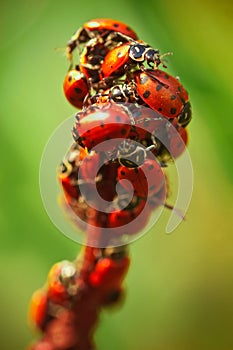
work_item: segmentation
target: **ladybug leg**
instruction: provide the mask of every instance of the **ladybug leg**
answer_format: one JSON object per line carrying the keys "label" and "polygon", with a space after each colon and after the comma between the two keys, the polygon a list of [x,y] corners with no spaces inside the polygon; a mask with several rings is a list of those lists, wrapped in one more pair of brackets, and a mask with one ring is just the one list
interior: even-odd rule
{"label": "ladybug leg", "polygon": [[88,63],[84,63],[86,64],[81,64],[82,67],[92,70],[98,70],[100,67],[100,65],[92,65]]}
{"label": "ladybug leg", "polygon": [[182,220],[186,220],[186,218],[184,214],[183,215],[182,211],[167,203],[164,203],[164,207],[170,210],[173,210],[178,217],[182,218]]}
{"label": "ladybug leg", "polygon": [[129,42],[134,44],[138,44],[139,43],[130,37],[124,34],[119,32],[116,32],[112,35],[116,35],[115,36],[120,38],[123,39],[123,42]]}

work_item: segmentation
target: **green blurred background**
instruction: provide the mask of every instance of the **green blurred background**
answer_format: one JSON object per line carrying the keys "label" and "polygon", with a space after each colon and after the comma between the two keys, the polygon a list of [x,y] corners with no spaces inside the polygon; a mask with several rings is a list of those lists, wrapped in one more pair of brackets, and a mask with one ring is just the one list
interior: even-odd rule
{"label": "green blurred background", "polygon": [[165,213],[155,228],[131,246],[132,264],[127,279],[128,295],[124,306],[116,312],[104,312],[96,336],[99,350],[154,350],[233,350],[233,273],[232,186],[233,182],[232,145],[232,72],[233,53],[232,46],[232,26],[233,2],[226,0],[192,0],[185,2],[181,0],[167,1],[145,0],[141,2],[130,0],[106,1],[45,1],[20,0],[16,1],[1,1],[0,65],[1,77],[1,148],[2,154],[1,187],[1,243],[0,247],[1,285],[0,295],[1,305],[0,331],[1,349],[24,349],[34,336],[27,324],[27,306],[32,292],[43,284],[50,266],[57,261],[64,259],[74,259],[80,246],[60,234],[50,221],[42,205],[38,182],[40,158],[47,140],[58,125],[75,111],[65,100],[62,90],[62,82],[69,66],[62,52],[53,48],[63,48],[74,31],[89,18],[108,17],[124,21],[134,28],[141,38],[164,52],[173,51],[174,55],[169,58],[169,72],[180,77],[182,82],[189,91],[193,108],[193,120],[190,126],[190,141],[189,148],[192,158],[195,176],[194,191],[187,218],[172,235],[165,235],[164,229],[169,213]]}

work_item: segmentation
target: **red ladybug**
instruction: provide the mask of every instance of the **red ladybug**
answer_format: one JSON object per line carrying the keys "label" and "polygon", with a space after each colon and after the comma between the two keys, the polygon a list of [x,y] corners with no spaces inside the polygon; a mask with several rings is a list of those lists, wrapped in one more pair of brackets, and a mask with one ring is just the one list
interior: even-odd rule
{"label": "red ladybug", "polygon": [[86,157],[87,153],[84,149],[75,143],[70,147],[70,148],[66,156],[62,162],[58,169],[58,180],[62,187],[66,199],[69,203],[72,200],[77,200],[80,196],[80,192],[77,181],[77,176],[81,161]]}
{"label": "red ladybug", "polygon": [[[130,181],[133,186],[135,195],[141,197],[146,197],[151,195],[156,192],[160,189],[164,182],[164,174],[159,163],[155,159],[151,151],[156,147],[153,144],[146,148],[142,146],[137,143],[126,140],[118,147],[117,157],[120,164],[121,164],[118,169],[118,180],[125,179]],[[122,184],[123,187],[127,188],[129,186],[126,184]]]}
{"label": "red ladybug", "polygon": [[77,293],[77,287],[76,282],[77,272],[76,268],[74,264],[66,260],[64,260],[53,265],[49,272],[47,282],[47,296],[49,300],[55,304],[66,306],[70,301]]}
{"label": "red ladybug", "polygon": [[85,76],[83,73],[76,69],[72,70],[70,70],[67,74],[64,80],[63,87],[64,93],[66,97],[67,100],[74,106],[80,109],[83,107],[83,102],[85,98],[88,94],[89,93],[89,89],[87,81]]}
{"label": "red ladybug", "polygon": [[93,38],[97,36],[106,37],[111,33],[117,32],[127,36],[137,41],[137,35],[129,26],[122,22],[111,19],[103,18],[99,19],[94,19],[87,22],[80,28],[75,33],[68,42],[66,51],[68,60],[72,60],[72,53],[77,46],[88,41]]}
{"label": "red ladybug", "polygon": [[[164,175],[160,165],[155,161],[151,159],[146,159],[144,163],[140,167],[131,168],[123,166],[120,166],[118,170],[118,180],[123,180],[124,179],[129,181],[133,186],[135,196],[144,197],[150,196],[157,192],[161,187],[164,181]],[[130,190],[130,186],[128,189],[128,183],[123,182],[123,186],[126,190]]]}
{"label": "red ladybug", "polygon": [[149,66],[153,68],[158,66],[161,62],[160,57],[159,50],[151,48],[149,45],[139,42],[134,41],[125,43],[114,48],[110,51],[108,53],[104,59],[101,69],[102,74],[103,78],[109,77],[111,76],[115,77],[119,77],[123,75],[132,67],[138,64],[142,64],[143,62],[147,62]]}
{"label": "red ladybug", "polygon": [[169,152],[173,158],[177,158],[178,157],[183,153],[188,142],[188,132],[186,128],[182,127],[178,127],[177,129],[172,129],[172,131],[170,131],[170,136],[169,134],[170,139]]}
{"label": "red ladybug", "polygon": [[[120,105],[112,103],[107,103],[103,104],[96,104],[89,107],[85,110],[79,113],[77,113],[76,117],[77,121],[73,129],[73,135],[74,139],[80,146],[85,147],[90,150],[99,144],[98,151],[105,151],[112,150],[108,148],[114,148],[118,144],[118,140],[114,141],[113,139],[126,138],[130,131],[131,127],[134,122],[127,110],[125,106]],[[102,146],[101,143],[108,140],[112,141]]]}
{"label": "red ladybug", "polygon": [[120,254],[117,252],[115,255],[114,252],[117,248],[112,248],[113,254],[110,256],[104,256],[98,260],[93,271],[91,273],[89,277],[89,283],[92,288],[97,295],[98,293],[98,299],[102,305],[108,305],[118,301],[120,295],[122,290],[122,284],[129,267],[130,260],[126,253]]}
{"label": "red ladybug", "polygon": [[173,120],[172,123],[168,122],[166,124],[163,128],[159,128],[154,130],[153,134],[155,142],[157,147],[156,147],[155,151],[151,150],[161,162],[165,163],[173,158],[179,157],[184,151],[188,141],[188,133],[187,129],[183,127],[178,124],[177,120]]}
{"label": "red ladybug", "polygon": [[43,330],[48,318],[47,309],[48,311],[48,299],[46,291],[43,287],[33,293],[29,306],[29,313],[28,315],[30,323],[34,326],[42,330]]}
{"label": "red ladybug", "polygon": [[133,197],[132,202],[126,207],[122,209],[120,205],[120,209],[109,214],[108,219],[108,227],[112,229],[116,229],[116,233],[114,230],[112,233],[113,237],[115,235],[119,236],[124,235],[133,235],[139,232],[144,229],[149,219],[151,212],[149,205],[147,205],[147,201],[138,197]]}
{"label": "red ladybug", "polygon": [[133,75],[136,85],[136,89],[138,94],[145,103],[151,108],[160,113],[165,117],[169,119],[177,118],[179,125],[186,126],[190,122],[192,114],[188,94],[180,82],[175,78],[161,70],[157,69],[155,70],[148,69],[144,71],[135,71]]}

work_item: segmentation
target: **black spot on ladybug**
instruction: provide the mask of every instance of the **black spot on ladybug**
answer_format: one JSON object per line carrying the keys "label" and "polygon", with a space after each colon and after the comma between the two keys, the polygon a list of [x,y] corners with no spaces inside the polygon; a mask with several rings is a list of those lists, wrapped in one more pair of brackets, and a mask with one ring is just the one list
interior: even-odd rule
{"label": "black spot on ladybug", "polygon": [[177,112],[176,108],[172,108],[171,107],[170,112],[172,115],[176,114],[176,110]]}
{"label": "black spot on ladybug", "polygon": [[68,81],[71,82],[73,77],[72,76],[71,74],[68,78]]}
{"label": "black spot on ladybug", "polygon": [[179,87],[177,88],[180,93],[182,90],[181,86],[177,86]]}
{"label": "black spot on ladybug", "polygon": [[121,132],[122,135],[126,135],[127,131],[126,129],[122,129]]}
{"label": "black spot on ladybug", "polygon": [[162,88],[162,84],[161,86],[160,84],[156,86],[156,91],[160,91]]}
{"label": "black spot on ladybug", "polygon": [[82,90],[81,89],[76,87],[75,89],[74,87],[74,89],[77,94],[81,94],[82,92]]}
{"label": "black spot on ladybug", "polygon": [[135,173],[138,174],[139,170],[138,172],[138,168],[134,168]]}
{"label": "black spot on ladybug", "polygon": [[104,123],[100,123],[100,127],[103,128],[104,128],[105,124]]}
{"label": "black spot on ladybug", "polygon": [[162,110],[161,106],[160,108],[159,106],[158,111],[161,112]]}
{"label": "black spot on ladybug", "polygon": [[118,23],[114,23],[113,26],[114,27],[116,28],[120,26],[119,25]]}
{"label": "black spot on ladybug", "polygon": [[148,98],[150,95],[151,94],[149,90],[146,90],[143,94],[144,99],[145,98]]}
{"label": "black spot on ladybug", "polygon": [[164,78],[167,79],[171,78],[168,76],[170,75],[165,74],[164,73]]}
{"label": "black spot on ladybug", "polygon": [[176,99],[176,95],[172,95],[170,98],[171,100],[175,100]]}
{"label": "black spot on ladybug", "polygon": [[122,116],[116,116],[115,119],[117,122],[120,122],[122,118],[120,117]]}
{"label": "black spot on ladybug", "polygon": [[140,80],[140,84],[142,85],[146,83],[148,81],[149,77],[145,75],[146,76],[141,77]]}
{"label": "black spot on ladybug", "polygon": [[151,163],[151,166],[150,164],[148,168],[150,171],[154,169],[154,167]]}
{"label": "black spot on ladybug", "polygon": [[119,173],[121,173],[121,175],[123,175],[124,177],[125,173],[123,170]]}

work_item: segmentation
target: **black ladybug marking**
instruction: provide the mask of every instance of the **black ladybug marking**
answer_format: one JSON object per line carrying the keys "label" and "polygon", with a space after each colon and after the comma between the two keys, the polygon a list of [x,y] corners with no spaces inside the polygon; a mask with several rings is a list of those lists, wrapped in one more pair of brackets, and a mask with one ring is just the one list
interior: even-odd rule
{"label": "black ladybug marking", "polygon": [[170,111],[171,114],[174,115],[175,115],[177,110],[175,109],[177,108],[171,108]]}
{"label": "black ladybug marking", "polygon": [[82,92],[82,90],[81,89],[76,87],[75,89],[74,87],[74,89],[77,94],[81,94]]}
{"label": "black ladybug marking", "polygon": [[162,88],[162,84],[161,86],[160,84],[156,86],[156,91],[160,91]]}
{"label": "black ladybug marking", "polygon": [[145,98],[148,98],[150,95],[151,94],[149,90],[146,90],[143,94],[144,99]]}

